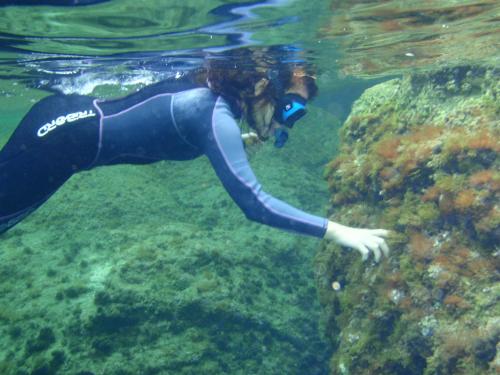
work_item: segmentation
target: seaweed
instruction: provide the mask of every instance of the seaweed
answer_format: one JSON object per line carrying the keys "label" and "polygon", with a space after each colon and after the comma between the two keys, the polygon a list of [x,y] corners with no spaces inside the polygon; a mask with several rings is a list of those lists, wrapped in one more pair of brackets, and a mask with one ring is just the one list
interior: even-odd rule
{"label": "seaweed", "polygon": [[498,322],[494,311],[498,311],[498,300],[493,290],[498,291],[498,248],[500,229],[498,206],[500,186],[500,129],[498,121],[500,106],[493,102],[500,92],[499,80],[489,80],[499,72],[489,67],[459,66],[426,73],[416,73],[369,88],[356,103],[341,132],[343,143],[339,155],[328,164],[324,174],[331,192],[331,219],[349,217],[353,223],[366,225],[376,223],[394,231],[391,241],[392,256],[380,266],[368,267],[352,260],[341,262],[341,276],[349,282],[339,295],[320,280],[337,279],[339,270],[333,263],[339,261],[335,245],[323,243],[314,265],[321,270],[321,278],[316,278],[321,303],[324,307],[325,337],[331,337],[335,349],[331,361],[331,374],[492,374],[498,372],[498,355],[495,348],[498,342]]}

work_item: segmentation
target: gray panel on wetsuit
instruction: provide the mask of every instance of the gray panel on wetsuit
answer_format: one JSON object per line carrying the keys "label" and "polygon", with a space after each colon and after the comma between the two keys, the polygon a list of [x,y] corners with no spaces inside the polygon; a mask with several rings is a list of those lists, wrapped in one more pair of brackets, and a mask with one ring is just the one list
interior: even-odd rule
{"label": "gray panel on wetsuit", "polygon": [[207,136],[212,139],[211,125],[214,115],[214,109],[217,97],[212,91],[206,88],[199,88],[176,93],[173,99],[173,117],[184,142],[188,146],[197,150],[200,150],[200,154],[203,153],[203,145]]}

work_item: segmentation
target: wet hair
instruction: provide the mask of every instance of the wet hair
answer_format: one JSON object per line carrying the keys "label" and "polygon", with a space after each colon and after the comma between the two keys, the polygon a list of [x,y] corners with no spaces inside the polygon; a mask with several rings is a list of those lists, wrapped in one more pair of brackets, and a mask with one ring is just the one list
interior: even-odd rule
{"label": "wet hair", "polygon": [[206,79],[212,91],[224,97],[230,104],[236,115],[246,115],[251,101],[256,98],[254,90],[257,83],[264,78],[269,80],[269,84],[258,97],[274,104],[293,83],[294,79],[300,78],[308,91],[309,99],[313,98],[317,93],[317,88],[314,77],[314,71],[313,66],[299,59],[297,50],[288,47],[278,46],[280,47],[246,48],[240,48],[208,56],[206,66]]}

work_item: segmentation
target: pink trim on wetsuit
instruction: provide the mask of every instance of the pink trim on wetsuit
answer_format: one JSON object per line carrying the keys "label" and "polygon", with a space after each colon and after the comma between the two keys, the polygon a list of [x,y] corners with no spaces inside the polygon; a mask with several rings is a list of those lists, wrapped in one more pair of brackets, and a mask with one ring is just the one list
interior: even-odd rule
{"label": "pink trim on wetsuit", "polygon": [[97,162],[99,158],[101,151],[102,147],[103,129],[103,125],[104,115],[101,109],[98,105],[98,99],[93,100],[93,104],[100,116],[99,119],[99,134],[98,145],[96,155],[94,159],[90,164],[87,169],[91,169]]}

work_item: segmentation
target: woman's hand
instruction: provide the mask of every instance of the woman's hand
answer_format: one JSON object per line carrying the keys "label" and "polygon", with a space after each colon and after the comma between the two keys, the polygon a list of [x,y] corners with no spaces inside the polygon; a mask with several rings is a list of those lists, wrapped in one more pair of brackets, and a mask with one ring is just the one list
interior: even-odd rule
{"label": "woman's hand", "polygon": [[356,249],[362,254],[363,262],[367,259],[371,251],[372,252],[376,261],[380,260],[382,254],[388,257],[389,249],[384,239],[389,233],[389,231],[382,229],[365,229],[348,227],[331,221],[329,221],[326,233],[323,238],[335,241],[338,244]]}
{"label": "woman's hand", "polygon": [[257,134],[253,132],[250,132],[246,133],[242,133],[241,135],[242,139],[246,146],[249,146],[260,142],[259,138]]}

